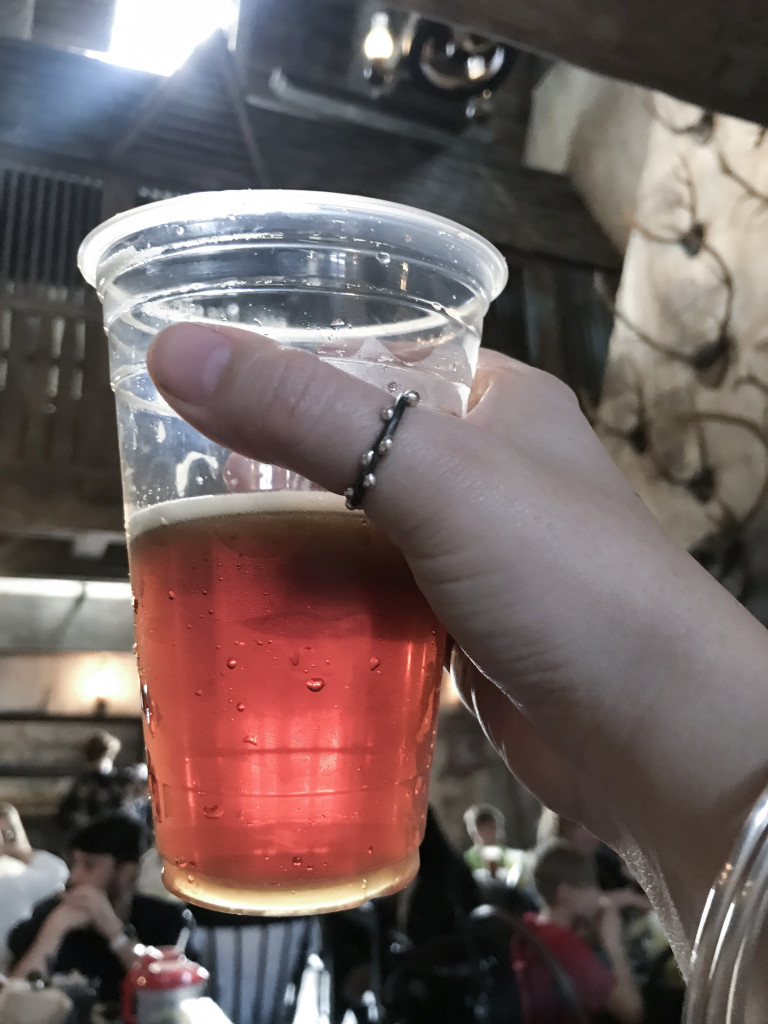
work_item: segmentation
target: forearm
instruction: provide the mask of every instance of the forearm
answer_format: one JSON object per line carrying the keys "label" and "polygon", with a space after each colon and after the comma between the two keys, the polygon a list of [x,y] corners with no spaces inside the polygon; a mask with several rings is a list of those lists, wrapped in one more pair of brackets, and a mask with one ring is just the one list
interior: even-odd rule
{"label": "forearm", "polygon": [[[624,829],[621,852],[661,914],[682,964],[686,963],[706,896],[757,796],[768,781],[768,757],[764,740],[768,709],[768,693],[763,677],[768,658],[768,636],[764,628],[709,578],[692,583],[691,596],[667,623],[658,622],[648,640],[648,654],[639,667],[634,713],[629,716],[631,730],[618,731],[611,757],[616,770],[604,772],[607,799]],[[732,723],[738,716],[738,742]]]}
{"label": "forearm", "polygon": [[633,1024],[641,1019],[643,1010],[641,994],[635,982],[623,945],[619,942],[618,944],[604,947],[615,980],[615,984],[610,996],[608,1010],[626,1024]]}
{"label": "forearm", "polygon": [[36,938],[27,951],[19,960],[10,972],[10,976],[16,978],[25,978],[33,972],[47,973],[51,960],[56,956],[65,935],[59,928],[45,924],[41,929]]}

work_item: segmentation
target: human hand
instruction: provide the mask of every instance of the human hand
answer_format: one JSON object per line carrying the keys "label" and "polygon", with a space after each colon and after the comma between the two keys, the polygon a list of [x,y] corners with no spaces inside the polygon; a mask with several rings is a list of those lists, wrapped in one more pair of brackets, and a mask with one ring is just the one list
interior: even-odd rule
{"label": "human hand", "polygon": [[123,923],[115,912],[105,892],[97,887],[85,885],[79,885],[66,891],[62,898],[61,905],[71,910],[73,914],[79,914],[85,917],[85,922],[95,929],[109,942],[123,931]]}
{"label": "human hand", "polygon": [[[476,377],[472,409],[463,421],[422,407],[409,410],[365,507],[372,521],[402,550],[423,593],[464,654],[457,658],[457,673],[465,699],[510,767],[549,806],[587,826],[630,858],[637,877],[664,874],[692,932],[706,891],[763,780],[763,724],[768,718],[768,701],[758,668],[766,653],[765,633],[689,556],[670,543],[610,459],[580,412],[573,394],[553,377],[486,351]],[[149,350],[148,365],[156,384],[171,405],[202,433],[249,457],[289,468],[340,494],[350,484],[379,423],[383,393],[302,351],[287,350],[238,328],[181,324],[162,332]],[[734,694],[724,694],[721,679],[728,677],[746,714],[737,745],[721,726],[733,707]],[[739,643],[708,645],[708,622],[737,634]],[[702,764],[713,768],[702,787]]]}
{"label": "human hand", "polygon": [[0,811],[0,855],[5,854],[28,864],[33,854],[33,850],[29,841],[20,816],[16,808],[10,804],[2,804]]}
{"label": "human hand", "polygon": [[60,901],[47,917],[45,923],[44,928],[48,935],[62,937],[70,931],[86,927],[91,924],[90,914],[87,910],[74,904],[66,898],[68,894],[64,893]]}
{"label": "human hand", "polygon": [[629,887],[625,889],[616,889],[606,893],[606,897],[610,900],[613,905],[619,912],[626,909],[631,909],[646,913],[651,910],[651,906],[650,902],[645,894]]}

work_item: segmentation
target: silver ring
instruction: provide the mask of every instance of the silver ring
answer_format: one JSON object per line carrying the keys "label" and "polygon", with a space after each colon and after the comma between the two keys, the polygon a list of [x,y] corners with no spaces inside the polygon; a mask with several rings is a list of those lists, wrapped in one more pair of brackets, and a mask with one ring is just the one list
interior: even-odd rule
{"label": "silver ring", "polygon": [[370,448],[361,455],[360,462],[361,469],[353,485],[345,490],[346,507],[352,510],[361,509],[366,493],[377,483],[376,472],[380,460],[386,456],[392,447],[394,434],[407,407],[416,407],[420,400],[418,392],[410,390],[404,392],[399,396],[394,405],[383,409],[380,415],[384,425]]}

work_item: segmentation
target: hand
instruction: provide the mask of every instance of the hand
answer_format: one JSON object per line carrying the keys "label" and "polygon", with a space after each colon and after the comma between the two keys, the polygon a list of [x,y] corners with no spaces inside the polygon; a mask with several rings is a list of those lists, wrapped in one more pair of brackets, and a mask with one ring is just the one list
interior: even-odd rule
{"label": "hand", "polygon": [[70,931],[86,927],[92,923],[88,911],[74,905],[66,900],[65,893],[58,904],[47,917],[43,927],[50,936],[62,937]]}
{"label": "hand", "polygon": [[651,906],[650,902],[645,894],[634,889],[631,888],[612,890],[605,895],[611,902],[618,912],[626,909],[631,909],[646,913],[651,910]]}
{"label": "hand", "polygon": [[20,816],[16,808],[11,805],[3,805],[3,811],[0,815],[0,855],[5,854],[28,864],[34,852],[29,841]]}
{"label": "hand", "polygon": [[[548,805],[585,825],[620,850],[642,882],[663,879],[690,939],[709,886],[765,779],[763,735],[768,716],[768,691],[760,677],[768,646],[763,629],[685,553],[670,543],[600,445],[567,387],[548,375],[486,351],[479,367],[469,415],[462,421],[421,407],[409,410],[365,507],[372,521],[404,552],[419,586],[463,653],[455,659],[462,693],[511,769]],[[382,393],[301,351],[289,350],[237,328],[181,324],[162,332],[149,350],[149,370],[166,400],[198,430],[249,457],[291,468],[339,494],[357,476],[359,457],[378,427]],[[724,728],[737,707],[739,729]],[[712,622],[718,625],[718,644],[710,643]]]}
{"label": "hand", "polygon": [[115,912],[105,892],[98,888],[86,885],[81,885],[66,891],[62,899],[62,905],[71,910],[73,914],[79,914],[85,916],[85,922],[101,934],[108,942],[115,938],[123,929],[123,923]]}

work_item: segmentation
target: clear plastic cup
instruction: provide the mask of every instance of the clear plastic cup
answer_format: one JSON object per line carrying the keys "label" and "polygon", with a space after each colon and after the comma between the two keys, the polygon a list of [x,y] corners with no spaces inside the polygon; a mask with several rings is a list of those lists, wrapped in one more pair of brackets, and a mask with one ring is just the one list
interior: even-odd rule
{"label": "clear plastic cup", "polygon": [[302,914],[349,907],[403,887],[415,874],[425,819],[445,634],[416,588],[402,557],[373,529],[363,513],[346,511],[343,500],[289,471],[236,456],[197,433],[161,400],[146,371],[146,349],[158,329],[181,320],[233,323],[307,350],[381,388],[393,400],[405,389],[416,389],[428,405],[460,416],[466,409],[485,311],[506,282],[505,260],[486,240],[450,221],[399,205],[352,196],[291,191],[233,191],[183,196],[127,211],[93,230],[81,247],[78,264],[102,300],[117,410],[144,727],[157,840],[167,887],[185,899],[208,907],[258,914]]}

